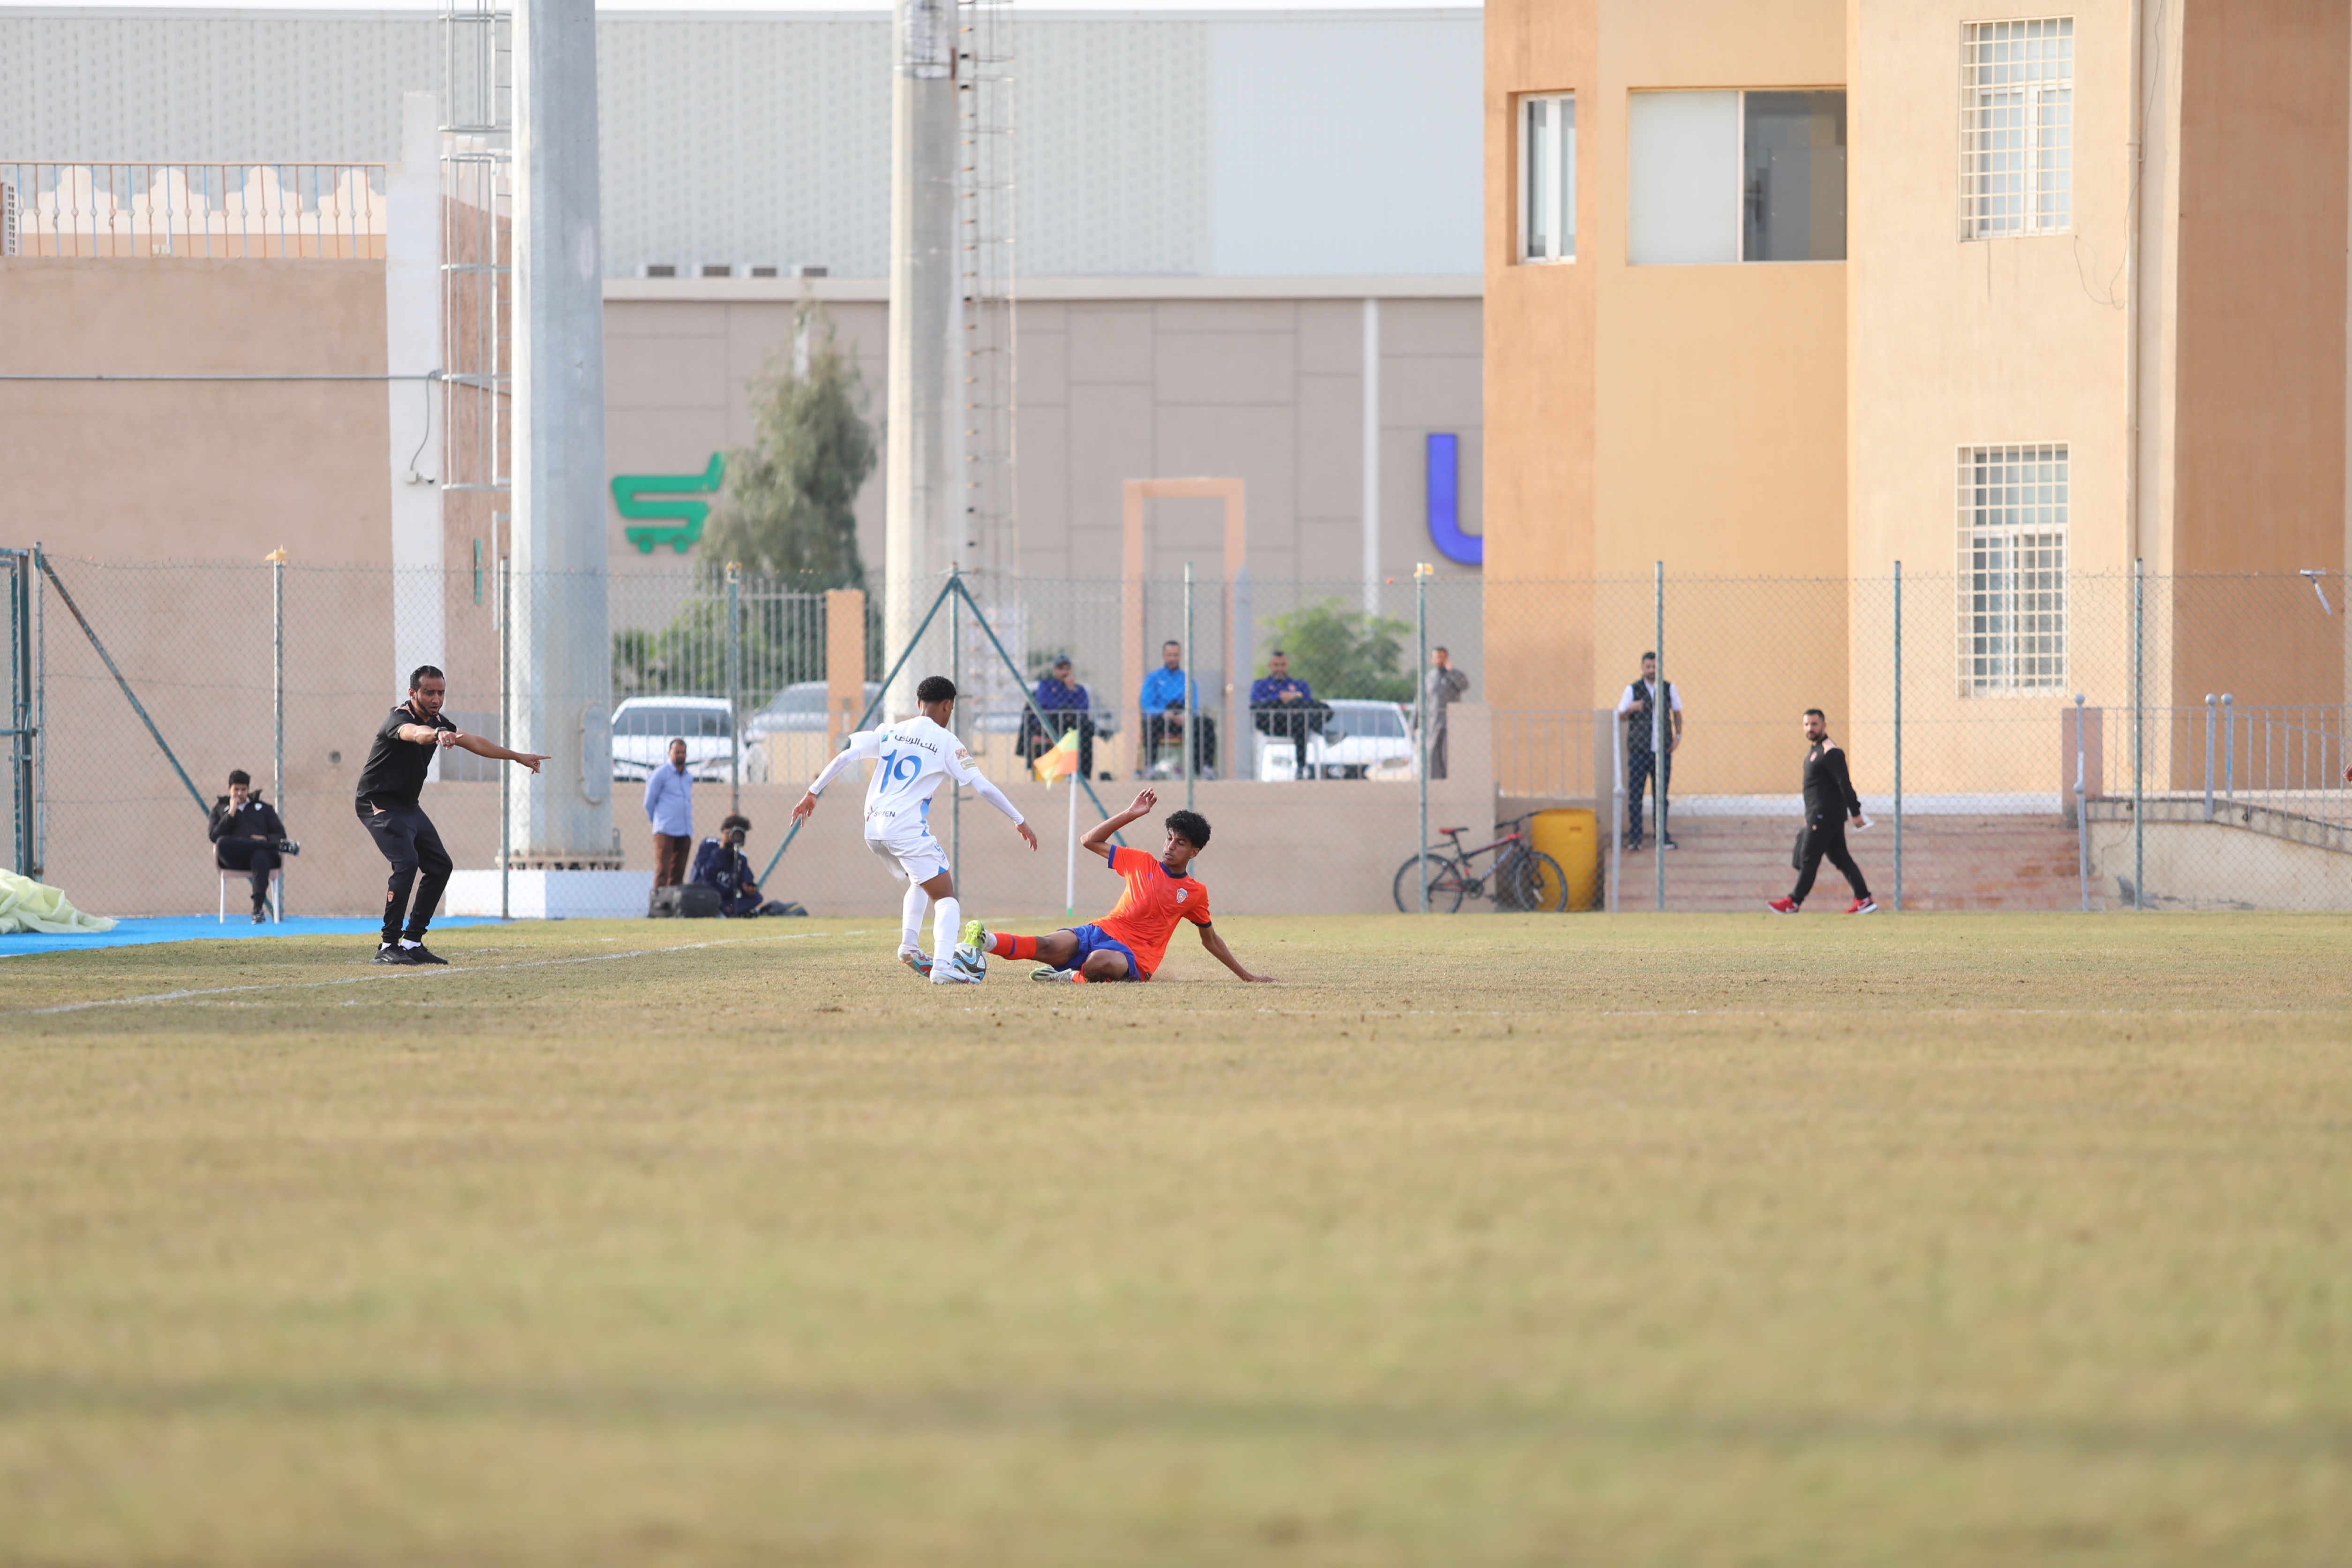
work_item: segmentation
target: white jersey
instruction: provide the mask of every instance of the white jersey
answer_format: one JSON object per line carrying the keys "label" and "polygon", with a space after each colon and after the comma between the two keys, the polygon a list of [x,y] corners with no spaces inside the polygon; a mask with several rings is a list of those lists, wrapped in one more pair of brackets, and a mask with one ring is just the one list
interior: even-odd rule
{"label": "white jersey", "polygon": [[881,839],[904,824],[927,822],[931,801],[943,780],[971,786],[1018,825],[1023,819],[1009,801],[980,773],[968,751],[950,731],[920,714],[875,731],[856,732],[811,785],[812,794],[820,794],[834,777],[856,760],[872,759],[876,763],[866,792],[866,837]]}

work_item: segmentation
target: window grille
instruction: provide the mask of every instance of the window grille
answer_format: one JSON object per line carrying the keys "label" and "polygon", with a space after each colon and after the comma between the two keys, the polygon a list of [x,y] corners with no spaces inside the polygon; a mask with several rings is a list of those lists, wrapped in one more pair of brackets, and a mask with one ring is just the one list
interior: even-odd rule
{"label": "window grille", "polygon": [[2061,689],[2065,682],[2065,551],[2069,484],[2068,449],[2063,444],[1961,448],[1958,465],[1959,572],[1963,580],[1959,630],[1962,695]]}
{"label": "window grille", "polygon": [[12,182],[0,181],[0,256],[14,256],[17,254],[17,219],[16,188]]}
{"label": "window grille", "polygon": [[1969,24],[1963,36],[1960,172],[1962,238],[1970,239],[2063,232],[2071,225],[2071,182],[2074,19],[2059,17]]}
{"label": "window grille", "polygon": [[1571,93],[1522,98],[1520,114],[1520,259],[1527,263],[1546,263],[1575,259],[1575,99]]}

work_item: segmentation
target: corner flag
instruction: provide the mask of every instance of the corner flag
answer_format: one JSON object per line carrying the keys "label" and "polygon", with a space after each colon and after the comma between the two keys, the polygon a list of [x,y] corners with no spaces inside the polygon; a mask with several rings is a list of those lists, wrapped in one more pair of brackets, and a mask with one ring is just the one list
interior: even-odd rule
{"label": "corner flag", "polygon": [[1074,727],[1061,738],[1055,745],[1036,759],[1034,767],[1035,777],[1041,782],[1049,783],[1055,778],[1070,776],[1076,773],[1081,735],[1078,728]]}

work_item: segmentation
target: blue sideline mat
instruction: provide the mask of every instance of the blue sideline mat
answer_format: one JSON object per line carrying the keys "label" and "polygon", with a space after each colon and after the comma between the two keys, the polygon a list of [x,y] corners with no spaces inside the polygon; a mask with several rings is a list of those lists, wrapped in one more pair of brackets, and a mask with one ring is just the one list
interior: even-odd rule
{"label": "blue sideline mat", "polygon": [[[244,918],[220,923],[212,916],[121,920],[110,932],[66,934],[19,933],[0,935],[0,958],[16,955],[191,941],[229,941],[260,937],[323,934],[368,937],[380,932],[380,922],[363,918],[293,918],[276,923],[257,925]],[[444,917],[435,920],[433,930],[501,923],[491,917]]]}

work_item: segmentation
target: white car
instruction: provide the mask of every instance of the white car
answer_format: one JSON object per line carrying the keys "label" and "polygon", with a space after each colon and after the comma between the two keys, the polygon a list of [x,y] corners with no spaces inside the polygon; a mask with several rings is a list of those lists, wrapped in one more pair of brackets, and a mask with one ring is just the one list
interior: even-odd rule
{"label": "white car", "polygon": [[625,700],[612,717],[614,776],[616,781],[641,781],[667,762],[669,742],[682,738],[687,744],[688,774],[699,783],[727,780],[732,765],[731,708],[724,699],[688,697],[640,697]]}
{"label": "white car", "polygon": [[[1417,755],[1408,710],[1402,704],[1380,700],[1342,699],[1328,702],[1331,711],[1321,732],[1309,734],[1307,748],[1307,776],[1326,779],[1411,778]],[[1296,746],[1290,739],[1255,734],[1258,765],[1255,775],[1263,781],[1283,781],[1295,777]]]}

